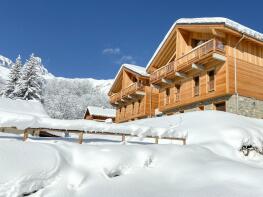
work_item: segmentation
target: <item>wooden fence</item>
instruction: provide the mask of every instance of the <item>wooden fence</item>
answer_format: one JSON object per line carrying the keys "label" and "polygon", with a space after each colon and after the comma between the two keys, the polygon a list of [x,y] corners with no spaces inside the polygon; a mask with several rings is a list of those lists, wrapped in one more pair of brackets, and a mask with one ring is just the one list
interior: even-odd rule
{"label": "wooden fence", "polygon": [[[29,134],[40,136],[39,135],[41,131],[52,133],[53,132],[72,133],[76,133],[79,135],[78,142],[80,144],[84,143],[83,142],[83,137],[84,133],[89,134],[106,135],[119,136],[121,137],[121,141],[125,141],[126,139],[126,137],[139,137],[141,136],[126,133],[112,132],[96,131],[91,131],[73,130],[61,129],[43,128],[28,128],[24,130],[23,131],[23,141],[26,141],[28,138]],[[155,143],[158,144],[161,139],[178,141],[182,142],[183,145],[186,145],[186,138],[172,137],[168,137],[150,136],[144,136],[144,138],[150,138],[155,139]],[[5,130],[9,130],[16,129],[17,131],[19,130],[15,127],[1,127],[0,130],[3,132],[5,132]]]}

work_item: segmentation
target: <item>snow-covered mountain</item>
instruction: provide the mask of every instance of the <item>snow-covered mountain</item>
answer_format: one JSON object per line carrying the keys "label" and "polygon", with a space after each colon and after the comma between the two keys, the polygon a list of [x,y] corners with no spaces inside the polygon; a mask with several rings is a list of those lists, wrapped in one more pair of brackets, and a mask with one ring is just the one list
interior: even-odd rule
{"label": "snow-covered mountain", "polygon": [[1,55],[0,56],[0,65],[6,68],[10,68],[11,67],[13,63],[12,60],[11,60],[8,58]]}
{"label": "snow-covered mountain", "polygon": [[[90,105],[110,107],[107,94],[113,82],[113,79],[105,80],[99,80],[91,78],[71,78],[57,77],[50,73],[45,67],[42,63],[41,57],[37,59],[40,63],[39,72],[41,76],[45,79],[46,83],[44,87],[43,94],[44,92],[43,98],[44,106],[51,117],[56,118],[82,118],[87,106]],[[0,91],[4,86],[8,79],[9,74],[13,61],[1,55],[0,56]]]}

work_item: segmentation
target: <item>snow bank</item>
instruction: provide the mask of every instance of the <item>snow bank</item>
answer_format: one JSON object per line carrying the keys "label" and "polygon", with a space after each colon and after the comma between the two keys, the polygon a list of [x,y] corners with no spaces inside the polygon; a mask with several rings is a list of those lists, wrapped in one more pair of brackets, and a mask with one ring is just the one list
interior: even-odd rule
{"label": "snow bank", "polygon": [[[60,157],[55,149],[42,143],[37,145],[29,143],[24,143],[21,141],[10,141],[12,140],[5,141],[1,140],[0,145],[1,145],[0,152],[0,161],[1,165],[0,172],[0,196],[4,196],[9,197],[17,196],[35,191],[41,189],[52,182],[55,178],[60,166]],[[3,133],[0,138],[3,137]]]}
{"label": "snow bank", "polygon": [[212,111],[203,111],[191,112],[182,114],[152,118],[139,120],[132,122],[124,123],[123,126],[132,127],[133,125],[136,129],[141,126],[145,127],[152,128],[147,130],[146,134],[155,134],[161,136],[180,137],[187,136],[186,144],[206,144],[208,148],[212,143],[211,147],[215,148],[215,144],[224,144],[224,146],[228,145],[232,147],[238,151],[241,145],[244,141],[253,144],[257,146],[263,146],[262,142],[263,140],[263,120],[259,119],[250,118],[230,113],[210,110]]}
{"label": "snow bank", "polygon": [[6,98],[0,98],[0,112],[5,112],[14,113],[14,115],[20,114],[24,114],[29,115],[40,117],[48,117],[48,116],[43,107],[41,103],[37,101],[32,101],[18,100],[20,99],[14,100]]}
{"label": "snow bank", "polygon": [[96,143],[97,137],[91,144],[92,135],[84,136],[84,144],[70,143],[70,139],[59,140],[58,138],[43,139],[36,137],[30,137],[25,143],[17,139],[21,136],[0,133],[0,196],[19,196],[26,193],[37,192],[32,196],[62,196],[81,197],[88,196],[99,197],[103,196],[114,197],[124,196],[153,197],[157,196],[168,197],[172,196],[197,197],[209,196],[213,197],[236,196],[241,197],[262,196],[263,155],[253,154],[245,158],[239,150],[242,140],[247,140],[262,147],[263,131],[263,121],[223,112],[213,111],[198,111],[189,113],[145,119],[121,124],[109,124],[83,120],[58,120],[30,115],[16,114],[9,112],[0,112],[0,125],[5,122],[3,116],[13,124],[26,124],[37,125],[41,127],[46,126],[53,128],[60,127],[68,129],[79,128],[90,130],[108,130],[135,133],[141,135],[180,136],[187,136],[187,146],[169,144],[161,145],[142,145],[125,143],[126,145],[116,142],[115,136],[109,138],[113,144],[107,144],[101,141]]}
{"label": "snow bank", "polygon": [[62,141],[42,141],[37,138],[32,138],[25,142],[20,142],[9,138],[3,139],[0,138],[1,147],[0,152],[0,161],[1,163],[0,174],[5,176],[0,176],[0,196],[18,196],[24,193],[37,192],[32,196],[61,196],[82,197],[86,196],[99,197],[104,196],[113,197],[131,197],[135,196],[142,197],[153,197],[157,196],[168,197],[174,196],[193,197],[191,196],[199,197],[208,196],[212,197],[235,196],[242,197],[263,196],[262,180],[263,170],[262,166],[263,158],[258,158],[256,162],[246,160],[237,154],[230,158],[220,156],[201,145],[190,145],[186,146],[170,145],[150,145],[146,146],[138,145],[109,145],[103,144],[99,145],[79,144]]}

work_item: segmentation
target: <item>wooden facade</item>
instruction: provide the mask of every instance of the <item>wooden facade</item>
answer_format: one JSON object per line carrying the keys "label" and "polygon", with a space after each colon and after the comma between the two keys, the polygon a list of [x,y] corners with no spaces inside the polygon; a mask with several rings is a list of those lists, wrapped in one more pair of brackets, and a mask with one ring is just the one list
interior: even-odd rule
{"label": "wooden facade", "polygon": [[[263,43],[252,37],[243,34],[226,27],[221,24],[216,25],[210,24],[189,24],[185,25],[177,25],[170,33],[155,57],[147,68],[147,70],[150,74],[150,83],[159,89],[159,102],[158,107],[160,112],[167,113],[171,111],[181,111],[196,103],[200,103],[221,97],[225,97],[237,93],[242,96],[255,98],[263,101]],[[237,65],[236,70],[236,90],[235,87],[235,60]],[[200,111],[204,107],[200,105]],[[214,107],[216,109],[216,102]]]}
{"label": "wooden facade", "polygon": [[123,65],[116,77],[113,85],[109,93],[109,98],[112,105],[116,107],[116,123],[123,122],[143,118],[151,116],[155,114],[155,110],[158,106],[158,91],[154,88],[150,86],[149,79],[149,75],[145,73],[141,72],[136,72],[138,71],[145,70],[145,68],[140,67],[132,65]]}
{"label": "wooden facade", "polygon": [[[172,27],[148,64],[146,70],[149,77],[142,77],[128,71],[123,70],[122,81],[118,77],[114,84],[115,91],[111,92],[110,97],[111,103],[117,106],[117,111],[116,122],[121,122],[154,115],[156,109],[164,114],[170,114],[176,112],[181,112],[194,106],[201,110],[206,108],[202,105],[207,102],[212,103],[214,109],[224,111],[226,110],[225,99],[235,95],[251,98],[263,101],[263,40],[232,28],[222,23],[211,23],[205,23],[177,24]],[[131,92],[143,91],[134,100]],[[138,80],[144,81],[138,85]],[[218,98],[224,98],[218,103]]]}

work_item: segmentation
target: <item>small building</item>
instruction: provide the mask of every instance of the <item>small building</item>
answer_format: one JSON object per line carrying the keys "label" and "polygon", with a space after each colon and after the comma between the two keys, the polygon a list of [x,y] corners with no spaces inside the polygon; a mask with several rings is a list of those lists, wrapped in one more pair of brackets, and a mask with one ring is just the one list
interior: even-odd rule
{"label": "small building", "polygon": [[101,122],[103,122],[107,119],[112,119],[113,122],[115,122],[116,111],[117,110],[108,108],[92,106],[88,106],[86,112],[84,116],[84,119],[89,120],[93,120]]}

